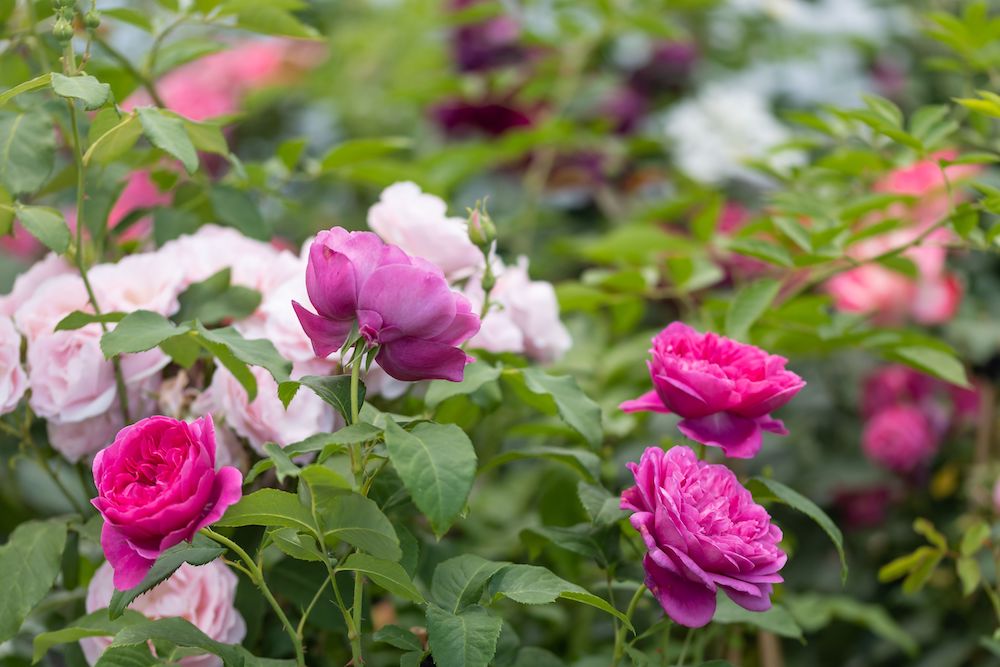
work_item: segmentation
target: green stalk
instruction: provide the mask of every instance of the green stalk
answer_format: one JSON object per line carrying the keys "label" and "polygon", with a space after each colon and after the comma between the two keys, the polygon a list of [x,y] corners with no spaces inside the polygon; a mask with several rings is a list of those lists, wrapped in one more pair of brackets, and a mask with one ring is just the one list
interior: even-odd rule
{"label": "green stalk", "polygon": [[226,537],[208,528],[203,528],[200,533],[231,550],[239,556],[250,575],[252,581],[262,593],[278,617],[291,640],[296,654],[296,664],[301,667],[305,665],[302,643],[297,632],[276,600],[266,583],[262,571],[257,564],[238,544]]}

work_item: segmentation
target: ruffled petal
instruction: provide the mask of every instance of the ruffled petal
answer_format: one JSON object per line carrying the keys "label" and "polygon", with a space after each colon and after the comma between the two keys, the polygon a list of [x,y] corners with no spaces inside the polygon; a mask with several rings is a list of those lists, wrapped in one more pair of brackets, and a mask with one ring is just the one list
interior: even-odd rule
{"label": "ruffled petal", "polygon": [[686,437],[703,444],[722,448],[727,457],[736,458],[752,458],[760,449],[762,440],[761,428],[755,420],[748,419],[722,412],[695,419],[685,419],[678,423],[678,428]]}

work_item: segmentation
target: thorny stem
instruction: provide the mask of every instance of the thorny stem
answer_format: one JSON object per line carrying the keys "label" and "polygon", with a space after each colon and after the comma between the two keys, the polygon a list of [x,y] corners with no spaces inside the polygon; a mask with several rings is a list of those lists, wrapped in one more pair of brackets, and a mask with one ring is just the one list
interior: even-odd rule
{"label": "thorny stem", "polygon": [[297,628],[297,634],[301,641],[304,634],[304,627],[308,618],[315,606],[318,602],[330,579],[329,574],[328,576],[317,590],[311,601],[304,611]]}
{"label": "thorny stem", "polygon": [[301,667],[305,665],[302,643],[298,634],[277,602],[266,583],[262,571],[254,560],[235,542],[209,528],[203,528],[200,532],[207,537],[231,550],[239,556],[249,573],[251,580],[259,589],[275,612],[291,640],[296,654],[296,663]]}

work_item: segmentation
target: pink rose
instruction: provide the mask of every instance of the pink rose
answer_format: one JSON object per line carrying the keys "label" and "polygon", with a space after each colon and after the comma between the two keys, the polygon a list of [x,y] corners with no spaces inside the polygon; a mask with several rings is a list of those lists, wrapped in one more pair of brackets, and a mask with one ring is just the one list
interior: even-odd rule
{"label": "pink rose", "polygon": [[[536,361],[551,362],[561,357],[572,346],[572,339],[559,317],[559,306],[555,291],[550,282],[530,280],[527,257],[520,257],[517,264],[506,267],[498,260],[494,270],[498,277],[489,299],[499,307],[492,307],[482,322],[481,330],[469,341],[469,347],[485,349],[492,352],[506,352],[523,353]],[[477,313],[481,308],[484,296],[480,275],[467,282],[465,292]]]}
{"label": "pink rose", "polygon": [[940,442],[941,431],[920,408],[910,405],[897,405],[884,409],[872,417],[865,426],[862,436],[862,447],[865,454],[870,460],[887,469],[904,475],[913,473],[925,467],[937,452]]}
{"label": "pink rose", "polygon": [[[54,276],[38,284],[29,297],[22,302],[13,314],[15,324],[18,329],[27,339],[29,344],[41,336],[53,334],[56,326],[62,319],[74,311],[92,312],[84,285],[79,276],[74,273]],[[95,324],[94,329],[100,329]]]}
{"label": "pink rose", "polygon": [[[100,348],[101,331],[97,325],[89,325],[81,329],[55,332],[29,340],[27,359],[31,390],[30,405],[39,416],[61,423],[77,422],[105,413],[115,400],[116,387],[112,363],[106,360]],[[155,349],[143,353],[122,355],[121,360],[122,372],[127,386],[154,376],[170,361],[161,351]]]}
{"label": "pink rose", "polygon": [[131,312],[137,310],[149,310],[166,316],[175,313],[179,308],[178,296],[183,288],[183,275],[171,258],[155,253],[140,253],[124,257],[115,263],[97,265],[89,270],[89,278],[103,312]]}
{"label": "pink rose", "polygon": [[236,468],[226,467],[216,470],[216,444],[212,419],[208,416],[190,423],[161,416],[153,416],[121,429],[112,444],[97,454],[92,466],[98,495],[92,502],[105,519],[100,541],[106,557],[114,570],[114,586],[120,590],[131,588],[140,582],[163,551],[185,540],[190,541],[197,531],[219,519],[228,507],[241,499],[242,476]]}
{"label": "pink rose", "polygon": [[483,264],[483,254],[469,239],[466,221],[459,217],[447,217],[447,207],[445,202],[436,196],[423,193],[417,185],[411,182],[401,182],[390,186],[383,191],[378,202],[368,212],[368,226],[386,242],[397,246],[410,255],[424,259],[439,267],[450,281],[468,277]]}
{"label": "pink rose", "polygon": [[22,305],[31,298],[43,283],[56,276],[75,272],[73,268],[60,256],[50,253],[43,259],[35,263],[26,271],[17,277],[10,293],[0,297],[0,315],[13,316]]}
{"label": "pink rose", "polygon": [[947,215],[951,207],[951,201],[948,192],[949,183],[954,186],[964,180],[978,175],[982,170],[981,165],[952,165],[942,168],[938,162],[942,160],[954,160],[959,156],[956,150],[945,150],[933,154],[906,167],[896,169],[875,184],[874,191],[879,192],[914,196],[918,200],[910,207],[901,205],[891,208],[890,215],[910,218],[921,228],[934,224]]}
{"label": "pink rose", "polygon": [[876,485],[867,487],[847,488],[836,491],[833,501],[834,505],[837,509],[845,528],[862,530],[879,527],[885,523],[891,499],[889,487],[882,485]]}
{"label": "pink rose", "polygon": [[[166,580],[154,588],[136,598],[128,607],[153,620],[172,617],[184,618],[212,639],[229,644],[241,643],[246,634],[246,623],[234,605],[238,579],[221,561],[217,560],[201,566],[195,566],[185,563]],[[110,563],[104,563],[94,575],[88,587],[86,601],[86,612],[91,613],[107,607],[114,592],[113,573]],[[88,637],[79,642],[89,664],[94,665],[111,642],[111,637]],[[181,658],[177,663],[185,667],[222,667],[221,659],[213,655],[200,655]]]}
{"label": "pink rose", "polygon": [[270,373],[262,368],[254,366],[250,369],[258,384],[258,394],[253,402],[248,403],[246,391],[229,371],[217,364],[208,393],[213,416],[224,420],[236,433],[245,438],[259,454],[264,454],[263,445],[271,441],[283,447],[318,433],[336,430],[333,410],[322,400],[311,391],[299,391],[286,410],[277,396],[277,385]]}
{"label": "pink rose", "polygon": [[400,380],[411,381],[437,378],[460,381],[469,357],[458,347],[478,331],[480,322],[466,298],[450,289],[441,270],[425,260],[410,257],[398,247],[386,244],[371,232],[349,232],[340,227],[319,233],[311,246],[306,275],[306,286],[310,301],[318,314],[308,311],[297,302],[293,302],[300,323],[311,340],[317,357],[325,357],[339,350],[356,324],[367,346],[378,346],[377,362],[390,375]]}
{"label": "pink rose", "polygon": [[790,400],[806,385],[798,375],[785,369],[787,359],[713,333],[700,334],[681,322],[673,322],[653,339],[652,360],[648,363],[655,390],[620,405],[625,412],[648,411],[676,414],[682,418],[677,428],[686,436],[699,443],[722,448],[726,456],[736,458],[751,458],[760,450],[763,430],[783,435],[787,433],[782,422],[769,415]]}
{"label": "pink rose", "polygon": [[698,461],[692,449],[679,446],[666,451],[653,447],[646,449],[639,464],[628,463],[637,485],[622,492],[621,508],[634,511],[629,520],[642,537],[648,550],[643,562],[646,573],[646,584],[671,619],[687,627],[702,627],[712,620],[716,608],[716,591],[721,589],[737,604],[751,611],[764,611],[770,608],[773,584],[783,581],[779,571],[786,562],[786,554],[777,546],[783,537],[780,529],[771,524],[769,516],[726,466]]}
{"label": "pink rose", "polygon": [[0,316],[0,414],[5,414],[14,410],[23,396],[28,385],[27,376],[21,365],[20,357],[21,347],[21,338],[10,319],[4,316]]}

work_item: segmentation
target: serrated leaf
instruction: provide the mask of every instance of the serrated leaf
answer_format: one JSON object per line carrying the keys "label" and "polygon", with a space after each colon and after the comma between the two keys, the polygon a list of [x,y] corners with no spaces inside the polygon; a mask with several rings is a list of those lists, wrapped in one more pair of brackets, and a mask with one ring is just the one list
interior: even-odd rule
{"label": "serrated leaf", "polygon": [[332,148],[320,161],[320,167],[322,171],[330,171],[338,168],[351,166],[359,162],[383,156],[409,147],[413,143],[409,138],[401,137],[385,137],[383,138],[370,138],[356,139],[344,142]]}
{"label": "serrated leaf", "polygon": [[222,223],[235,228],[250,238],[266,241],[271,238],[272,232],[261,215],[258,207],[246,192],[229,186],[215,186],[209,192],[209,197],[217,220]]}
{"label": "serrated leaf", "polygon": [[301,471],[299,467],[294,463],[286,452],[277,443],[265,443],[264,448],[266,455],[273,461],[279,483],[283,483],[287,477],[298,477]]}
{"label": "serrated leaf", "polygon": [[143,352],[152,349],[167,339],[188,332],[186,325],[177,325],[160,314],[149,311],[139,310],[127,314],[113,329],[102,336],[100,345],[105,357],[109,359],[118,354]]}
{"label": "serrated leaf", "polygon": [[961,557],[956,560],[956,570],[962,585],[963,595],[968,596],[977,589],[982,578],[981,570],[978,561],[970,557]]}
{"label": "serrated leaf", "polygon": [[483,471],[514,461],[541,458],[564,464],[574,469],[588,482],[594,482],[599,478],[600,460],[594,453],[585,450],[551,447],[530,447],[522,449],[504,452],[495,457],[482,466]]}
{"label": "serrated leaf", "polygon": [[552,376],[537,368],[526,368],[519,371],[527,389],[533,393],[551,398],[560,417],[583,437],[585,441],[593,447],[599,446],[603,440],[603,432],[600,407],[584,393],[572,376]]}
{"label": "serrated leaf", "polygon": [[133,147],[141,135],[143,129],[138,117],[134,112],[123,117],[120,121],[98,137],[91,144],[83,156],[84,165],[89,165],[91,161],[102,163],[110,162],[122,156]]}
{"label": "serrated leaf", "polygon": [[215,525],[226,527],[235,527],[253,525],[288,527],[312,533],[314,528],[312,519],[308,511],[301,503],[295,494],[273,489],[265,488],[244,496],[235,504],[229,507],[224,515]]}
{"label": "serrated leaf", "polygon": [[19,114],[0,113],[0,182],[10,194],[15,195],[34,192],[44,185],[54,165],[56,143],[54,126],[48,113],[36,111],[17,113]]}
{"label": "serrated leaf", "polygon": [[138,612],[127,610],[118,618],[114,620],[110,619],[108,613],[105,609],[99,609],[70,623],[64,628],[39,634],[33,639],[33,663],[39,662],[49,650],[58,645],[77,642],[82,639],[90,637],[111,637],[128,625],[144,620],[144,616]]}
{"label": "serrated leaf", "polygon": [[471,554],[464,554],[439,563],[435,569],[431,586],[431,597],[437,605],[452,613],[457,613],[468,606],[478,603],[490,578],[511,563],[490,561]]}
{"label": "serrated leaf", "polygon": [[[355,493],[340,492],[329,494],[318,502],[324,535],[327,540],[340,540],[366,552],[377,558],[398,562],[402,555],[398,538],[389,520],[374,501]],[[317,489],[313,488],[313,493],[317,493]]]}
{"label": "serrated leaf", "polygon": [[498,367],[492,366],[482,361],[478,361],[465,367],[463,380],[457,383],[443,380],[435,380],[430,383],[425,398],[425,402],[428,407],[434,408],[444,401],[454,396],[470,394],[476,391],[488,383],[497,380],[500,376],[502,370]]}
{"label": "serrated leaf", "polygon": [[39,90],[48,86],[51,81],[52,73],[46,73],[27,81],[19,84],[0,93],[0,106],[2,106],[15,97],[23,93]]}
{"label": "serrated leaf", "polygon": [[0,635],[0,643],[9,640],[17,633],[26,617],[51,589],[60,571],[61,558],[67,535],[67,529],[65,520],[54,519],[46,521],[28,521],[17,526],[6,543],[0,547]]}
{"label": "serrated leaf", "polygon": [[403,650],[423,652],[423,646],[418,637],[411,632],[396,625],[386,625],[373,633],[372,639],[374,642],[387,644]]}
{"label": "serrated leaf", "polygon": [[63,216],[59,210],[47,207],[18,205],[15,209],[17,218],[28,232],[49,249],[58,254],[63,254],[68,250],[71,238],[69,229]]}
{"label": "serrated leaf", "polygon": [[427,605],[427,626],[429,643],[436,667],[488,667],[495,653],[502,625],[502,619],[490,615],[480,607],[471,607],[457,614],[450,613],[434,605]]}
{"label": "serrated leaf", "polygon": [[103,313],[99,316],[92,313],[88,313],[78,310],[72,312],[57,323],[54,331],[72,330],[76,330],[93,323],[114,323],[118,322],[125,317],[126,313],[118,312]]}
{"label": "serrated leaf", "polygon": [[[352,421],[351,398],[351,375],[321,376],[306,375],[295,381],[286,381],[279,388],[279,397],[287,407],[297,391],[299,385],[304,385],[314,392],[324,401],[336,409],[348,422]],[[359,409],[364,402],[366,391],[363,381],[358,383],[358,401]]]}
{"label": "serrated leaf", "polygon": [[984,546],[986,541],[990,534],[990,528],[988,524],[981,520],[977,520],[964,533],[961,541],[960,552],[962,556],[973,556]]}
{"label": "serrated leaf", "polygon": [[69,77],[54,72],[51,76],[51,84],[54,92],[65,98],[78,99],[83,103],[85,110],[93,110],[102,106],[109,100],[111,93],[111,88],[109,84],[98,81],[95,77],[85,74]]}
{"label": "serrated leaf", "polygon": [[197,170],[199,162],[196,149],[187,133],[185,126],[181,118],[173,114],[159,109],[148,107],[141,107],[136,110],[142,127],[143,133],[153,145],[181,161],[189,175]]}
{"label": "serrated leaf", "polygon": [[843,536],[841,531],[825,512],[809,499],[783,484],[772,479],[760,477],[754,477],[752,482],[762,485],[779,500],[813,520],[826,533],[833,543],[840,558],[841,566],[841,581],[846,581],[848,569],[843,543]]}
{"label": "serrated leaf", "polygon": [[887,356],[959,387],[970,387],[964,367],[957,357],[942,350],[929,347],[909,346],[894,347],[886,351]]}
{"label": "serrated leaf", "polygon": [[750,328],[768,309],[781,288],[781,284],[778,280],[761,279],[741,289],[733,299],[726,314],[725,327],[726,335],[732,338],[741,340],[745,338]]}
{"label": "serrated leaf", "polygon": [[802,630],[787,609],[776,603],[768,610],[763,612],[749,611],[735,604],[721,590],[718,594],[716,612],[713,618],[713,622],[726,624],[733,623],[744,623],[781,636],[795,639],[803,640]]}
{"label": "serrated leaf", "polygon": [[454,424],[419,423],[408,433],[389,418],[385,432],[385,442],[393,465],[417,506],[429,519],[438,538],[445,533],[464,508],[476,474],[476,452],[467,435]]}

